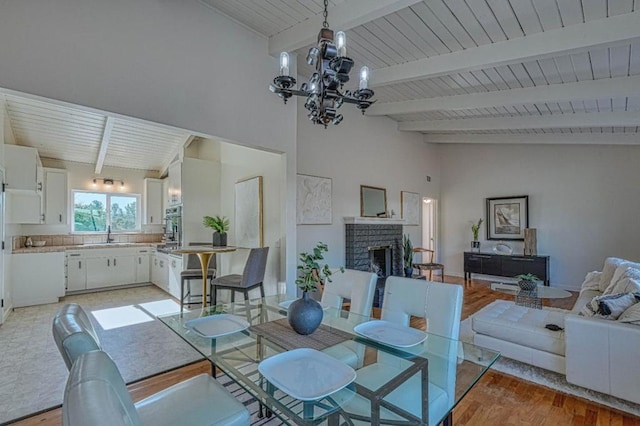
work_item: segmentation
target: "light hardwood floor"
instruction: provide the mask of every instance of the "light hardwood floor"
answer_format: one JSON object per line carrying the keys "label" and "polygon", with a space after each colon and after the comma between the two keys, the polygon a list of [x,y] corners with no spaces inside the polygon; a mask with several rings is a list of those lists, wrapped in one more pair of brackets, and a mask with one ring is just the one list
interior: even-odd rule
{"label": "light hardwood floor", "polygon": [[[458,426],[511,425],[562,426],[566,425],[625,426],[640,426],[640,418],[595,404],[583,399],[564,394],[505,374],[489,371],[465,397],[454,411],[454,424]],[[199,362],[128,386],[135,401],[139,400],[173,384],[194,376],[203,372],[210,372],[209,362]],[[496,299],[514,300],[512,296],[490,290],[488,281],[475,280],[465,283],[462,278],[447,277],[446,281],[464,286],[463,319],[476,312]],[[61,424],[61,409],[57,408],[47,412],[30,417],[14,424],[24,426],[46,425],[57,426]],[[544,301],[544,305],[567,309],[572,307],[577,297],[577,293],[566,299],[550,299]],[[418,327],[423,326],[418,319],[412,321],[412,325]],[[379,312],[374,309],[374,316],[379,316]]]}

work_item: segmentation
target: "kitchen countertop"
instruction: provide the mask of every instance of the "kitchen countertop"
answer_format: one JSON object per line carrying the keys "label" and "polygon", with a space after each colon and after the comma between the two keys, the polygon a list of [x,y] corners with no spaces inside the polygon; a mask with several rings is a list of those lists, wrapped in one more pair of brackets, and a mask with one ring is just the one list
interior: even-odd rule
{"label": "kitchen countertop", "polygon": [[63,252],[69,250],[105,249],[116,248],[125,248],[148,247],[156,247],[159,245],[163,245],[164,243],[157,243],[93,243],[77,245],[46,246],[42,247],[37,247],[14,249],[11,254],[25,254],[42,253]]}

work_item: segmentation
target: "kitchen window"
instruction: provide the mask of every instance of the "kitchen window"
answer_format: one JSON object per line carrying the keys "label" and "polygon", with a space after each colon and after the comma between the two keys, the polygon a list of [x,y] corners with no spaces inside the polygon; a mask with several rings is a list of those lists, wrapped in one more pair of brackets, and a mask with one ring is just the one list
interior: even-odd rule
{"label": "kitchen window", "polygon": [[111,225],[111,232],[132,232],[141,231],[140,195],[134,194],[108,193],[101,192],[73,191],[73,208],[74,216],[72,232],[107,232],[107,227]]}

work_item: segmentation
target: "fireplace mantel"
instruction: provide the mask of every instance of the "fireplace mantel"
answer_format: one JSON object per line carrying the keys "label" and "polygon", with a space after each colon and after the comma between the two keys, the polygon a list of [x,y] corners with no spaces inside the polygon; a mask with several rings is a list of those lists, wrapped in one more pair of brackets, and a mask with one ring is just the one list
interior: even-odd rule
{"label": "fireplace mantel", "polygon": [[344,217],[344,224],[364,224],[373,225],[377,224],[384,225],[404,225],[405,221],[402,219],[382,218],[363,217]]}

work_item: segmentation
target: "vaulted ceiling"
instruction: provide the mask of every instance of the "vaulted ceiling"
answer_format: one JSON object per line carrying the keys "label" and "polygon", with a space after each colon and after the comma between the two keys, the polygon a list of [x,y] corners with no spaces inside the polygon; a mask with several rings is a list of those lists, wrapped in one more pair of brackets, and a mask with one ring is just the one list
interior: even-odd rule
{"label": "vaulted ceiling", "polygon": [[[399,130],[425,133],[425,140],[442,143],[470,142],[640,144],[640,0],[335,0],[329,2],[329,24],[335,30],[344,30],[347,35],[348,55],[354,59],[357,67],[368,65],[372,70],[371,84],[379,101],[366,112],[371,116],[387,116],[397,121]],[[269,38],[269,51],[274,57],[282,50],[298,53],[299,74],[306,77],[311,73],[304,60],[308,48],[313,45],[322,21],[322,0],[201,0],[223,13]]]}

